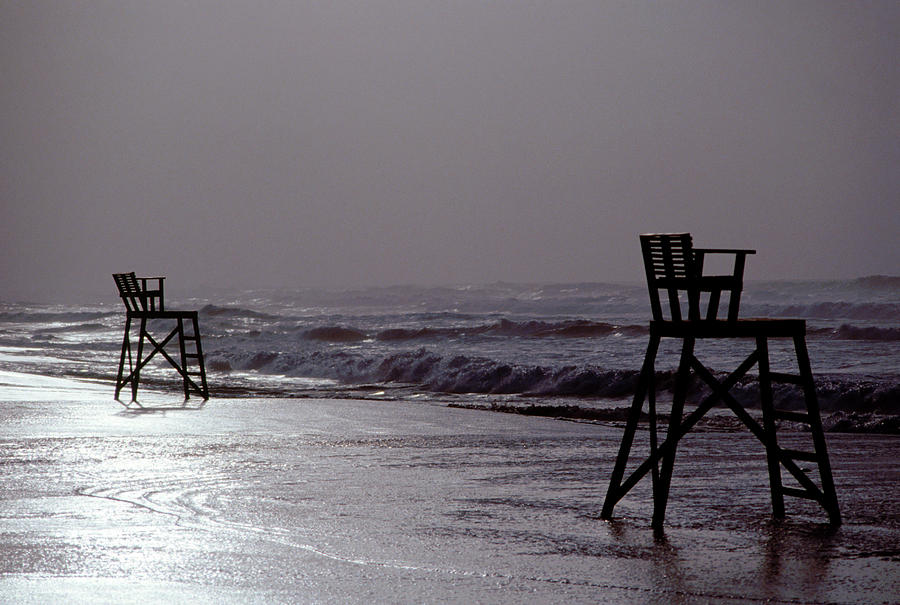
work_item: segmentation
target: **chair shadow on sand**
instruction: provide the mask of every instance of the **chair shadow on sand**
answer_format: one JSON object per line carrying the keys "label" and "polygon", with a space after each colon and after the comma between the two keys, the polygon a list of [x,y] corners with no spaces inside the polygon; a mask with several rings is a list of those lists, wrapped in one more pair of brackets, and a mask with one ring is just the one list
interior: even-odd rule
{"label": "chair shadow on sand", "polygon": [[185,399],[180,405],[173,403],[162,402],[151,404],[145,404],[135,400],[128,403],[118,401],[123,405],[123,409],[118,412],[119,415],[138,415],[171,412],[199,411],[205,408],[207,400],[203,399],[196,403],[192,403],[190,399]]}

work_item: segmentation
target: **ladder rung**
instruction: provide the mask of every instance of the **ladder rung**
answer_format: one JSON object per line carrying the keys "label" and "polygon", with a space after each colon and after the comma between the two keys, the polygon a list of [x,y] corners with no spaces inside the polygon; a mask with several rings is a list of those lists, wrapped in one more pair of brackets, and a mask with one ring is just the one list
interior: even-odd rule
{"label": "ladder rung", "polygon": [[772,381],[777,382],[793,384],[798,385],[804,385],[804,379],[802,376],[791,374],[776,372],[770,372],[770,377]]}
{"label": "ladder rung", "polygon": [[785,420],[796,422],[810,424],[810,419],[809,414],[801,412],[796,412],[781,410],[774,410],[774,415],[776,419]]}
{"label": "ladder rung", "polygon": [[789,457],[794,460],[798,460],[812,462],[818,462],[818,457],[816,453],[790,449],[786,449],[782,448],[782,452]]}
{"label": "ladder rung", "polygon": [[198,353],[185,353],[185,357],[192,358],[199,358],[202,356]]}
{"label": "ladder rung", "polygon": [[799,498],[814,500],[819,500],[819,495],[813,492],[806,490],[787,487],[782,487],[783,494]]}
{"label": "ladder rung", "polygon": [[203,375],[203,372],[201,371],[187,371],[186,374],[188,375],[195,376],[199,376]]}
{"label": "ladder rung", "polygon": [[195,336],[191,336],[185,335],[184,338],[184,340],[188,340],[195,341],[199,339]]}

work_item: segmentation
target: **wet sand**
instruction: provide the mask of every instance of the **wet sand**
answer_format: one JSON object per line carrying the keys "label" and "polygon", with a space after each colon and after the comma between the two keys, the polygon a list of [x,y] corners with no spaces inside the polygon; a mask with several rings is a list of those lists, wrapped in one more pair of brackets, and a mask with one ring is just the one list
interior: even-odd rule
{"label": "wet sand", "polygon": [[601,521],[599,514],[621,433],[620,427],[388,401],[276,399],[214,399],[203,406],[182,408],[176,394],[145,396],[146,410],[125,410],[110,398],[108,387],[53,382],[20,389],[6,385],[0,392],[0,498],[0,602],[128,603],[133,602],[250,603],[528,603],[543,602],[674,603],[719,602],[862,603],[896,602],[900,596],[900,439],[890,436],[835,434],[827,435],[845,524],[831,529],[813,503],[788,499],[788,519],[772,521],[763,451],[750,434],[706,432],[689,435],[680,449],[664,532],[655,534],[650,527],[649,482],[643,482],[617,506],[614,522]]}

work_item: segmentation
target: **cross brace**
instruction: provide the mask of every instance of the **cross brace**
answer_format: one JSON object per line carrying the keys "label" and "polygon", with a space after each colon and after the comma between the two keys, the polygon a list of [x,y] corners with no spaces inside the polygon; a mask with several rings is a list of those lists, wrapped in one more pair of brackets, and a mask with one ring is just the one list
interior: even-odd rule
{"label": "cross brace", "polygon": [[[116,385],[115,398],[119,401],[119,394],[124,387],[130,384],[132,393],[132,401],[137,403],[137,392],[141,371],[157,353],[161,354],[167,361],[182,377],[185,399],[189,398],[191,393],[199,395],[205,399],[209,397],[197,318],[191,311],[183,314],[167,313],[165,319],[175,319],[177,325],[160,341],[156,340],[147,329],[147,321],[154,318],[145,314],[135,314],[134,319],[140,319],[140,333],[137,349],[137,363],[132,359],[131,332],[132,313],[127,315]],[[177,335],[180,355],[180,362],[172,357],[165,348]],[[185,336],[184,320],[191,320],[193,324],[193,336]],[[197,359],[198,369],[194,371],[188,371],[187,359]],[[194,341],[197,353],[188,353],[184,341]],[[154,348],[144,357],[144,343],[145,339]],[[123,377],[127,358],[129,373]],[[194,375],[200,379],[200,385],[193,379]]]}
{"label": "cross brace", "polygon": [[[815,500],[824,508],[833,524],[840,524],[840,516],[806,349],[803,335],[793,338],[801,376],[797,377],[769,372],[767,338],[762,336],[756,338],[757,348],[732,372],[721,382],[693,355],[694,338],[685,338],[674,389],[672,409],[665,440],[659,445],[657,436],[654,363],[660,340],[658,335],[652,333],[646,356],[601,515],[605,519],[611,518],[614,506],[647,474],[651,472],[654,498],[653,526],[660,527],[663,523],[677,444],[717,402],[723,402],[766,447],[774,516],[784,517],[783,495],[790,495]],[[815,447],[814,454],[781,448],[777,443],[775,418],[778,414],[773,405],[771,384],[773,377],[803,386],[808,413],[795,416],[809,424]],[[759,364],[761,404],[765,426],[760,425],[729,392],[748,371]],[[649,402],[650,455],[625,479],[625,471],[634,437],[645,399]],[[681,420],[691,370],[712,389],[695,410]],[[818,486],[796,463],[798,459],[818,463],[822,488]],[[781,483],[781,465],[799,482],[802,489],[785,488]]]}

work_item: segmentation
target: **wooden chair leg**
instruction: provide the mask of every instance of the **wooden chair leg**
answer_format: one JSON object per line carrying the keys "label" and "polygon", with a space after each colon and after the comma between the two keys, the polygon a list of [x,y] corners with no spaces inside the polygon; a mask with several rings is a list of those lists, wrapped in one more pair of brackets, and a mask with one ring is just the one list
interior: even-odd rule
{"label": "wooden chair leg", "polygon": [[780,461],[778,451],[774,405],[767,339],[765,336],[758,336],[756,340],[758,360],[760,401],[763,417],[763,431],[770,485],[773,513],[774,518],[783,518],[785,513]]}
{"label": "wooden chair leg", "polygon": [[202,347],[202,343],[200,333],[198,317],[196,313],[192,317],[193,331],[193,335],[195,339],[195,349],[199,366],[201,385],[201,395],[205,400],[209,400],[209,392],[205,368],[205,362]]}
{"label": "wooden chair leg", "polygon": [[[658,435],[658,422],[656,400],[655,358],[650,360],[650,366],[648,374],[650,378],[647,388],[648,417],[650,448],[650,457],[656,459],[659,450]],[[651,479],[652,491],[655,493],[658,488],[659,478],[659,463],[653,463],[651,470]]]}
{"label": "wooden chair leg", "polygon": [[666,434],[668,439],[674,437],[671,447],[662,457],[658,481],[654,491],[654,509],[652,527],[661,528],[664,522],[665,512],[672,477],[677,446],[677,435],[680,429],[689,382],[695,342],[693,338],[687,337],[683,343],[682,352],[674,388],[671,412]]}
{"label": "wooden chair leg", "polygon": [[140,324],[140,333],[137,354],[137,363],[134,370],[132,378],[132,401],[136,401],[138,388],[140,377],[140,369],[144,363],[143,356],[143,351],[144,339],[148,336],[146,327],[147,319],[142,316]]}
{"label": "wooden chair leg", "polygon": [[819,470],[823,499],[822,503],[833,525],[841,525],[841,517],[829,458],[821,418],[809,357],[804,335],[796,335],[794,339],[794,343],[811,432]]}
{"label": "wooden chair leg", "polygon": [[179,349],[181,366],[180,371],[182,375],[184,395],[186,400],[190,398],[190,380],[187,373],[184,325],[183,319],[180,316],[177,320],[177,328]]}
{"label": "wooden chair leg", "polygon": [[649,389],[654,389],[655,375],[655,360],[660,340],[658,336],[651,334],[633,401],[626,421],[626,425],[605,499],[600,518],[611,519],[615,504],[626,494],[621,491],[621,486],[634,437],[642,410],[645,397]]}
{"label": "wooden chair leg", "polygon": [[130,344],[131,317],[127,317],[125,327],[123,338],[119,364],[116,382],[115,399],[118,400],[120,395],[121,390],[124,385],[123,381],[124,365],[127,355],[129,362],[129,376],[133,367]]}

